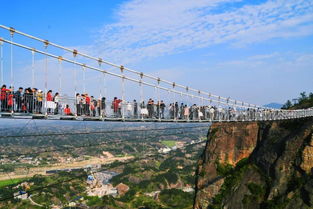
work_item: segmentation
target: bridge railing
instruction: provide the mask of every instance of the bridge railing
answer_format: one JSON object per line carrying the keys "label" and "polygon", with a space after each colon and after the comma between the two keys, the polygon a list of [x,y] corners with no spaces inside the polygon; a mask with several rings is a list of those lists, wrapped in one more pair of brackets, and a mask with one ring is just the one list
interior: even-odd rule
{"label": "bridge railing", "polygon": [[19,94],[18,92],[1,92],[0,97],[1,114],[16,116],[29,116],[40,115],[52,118],[58,117],[87,118],[122,120],[133,120],[174,121],[198,121],[251,121],[274,120],[280,120],[313,116],[313,109],[299,110],[279,110],[257,109],[237,109],[229,107],[225,108],[207,105],[203,106],[180,104],[181,105],[159,103],[157,104],[146,103],[143,101],[139,102],[135,101],[131,102],[119,100],[107,101],[103,98],[91,98],[90,102],[83,99],[66,96],[58,96],[48,100],[46,95],[39,91],[39,92]]}

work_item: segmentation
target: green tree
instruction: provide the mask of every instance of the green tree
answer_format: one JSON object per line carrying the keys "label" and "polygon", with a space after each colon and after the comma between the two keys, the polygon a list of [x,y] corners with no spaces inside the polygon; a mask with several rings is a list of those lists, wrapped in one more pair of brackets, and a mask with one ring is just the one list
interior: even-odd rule
{"label": "green tree", "polygon": [[193,194],[191,193],[187,193],[177,189],[168,189],[166,190],[162,190],[159,197],[162,203],[165,203],[168,207],[173,208],[179,208],[183,209],[184,208],[188,208],[192,206],[193,202]]}
{"label": "green tree", "polygon": [[299,104],[300,103],[305,100],[307,99],[306,92],[302,92],[301,91],[300,96],[298,100],[299,100]]}
{"label": "green tree", "polygon": [[289,109],[292,105],[291,101],[290,100],[286,100],[288,101],[283,105],[282,109]]}

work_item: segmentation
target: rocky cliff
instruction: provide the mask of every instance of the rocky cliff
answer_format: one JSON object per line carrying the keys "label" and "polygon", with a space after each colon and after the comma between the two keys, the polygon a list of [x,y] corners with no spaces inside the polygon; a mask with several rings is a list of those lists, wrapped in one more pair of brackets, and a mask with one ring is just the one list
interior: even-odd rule
{"label": "rocky cliff", "polygon": [[249,208],[253,209],[262,208],[313,208],[313,118],[286,121],[264,122],[226,123],[216,123],[212,125],[209,132],[206,146],[201,158],[198,163],[196,189],[196,195],[194,205],[195,209],[214,208],[232,209]]}

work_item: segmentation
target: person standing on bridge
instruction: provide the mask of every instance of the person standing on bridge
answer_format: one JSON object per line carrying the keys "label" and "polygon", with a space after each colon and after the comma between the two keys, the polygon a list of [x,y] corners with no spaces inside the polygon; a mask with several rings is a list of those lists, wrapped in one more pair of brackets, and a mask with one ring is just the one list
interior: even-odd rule
{"label": "person standing on bridge", "polygon": [[56,115],[59,114],[59,109],[60,97],[58,92],[56,92],[53,98],[54,103],[55,101],[56,107],[54,111],[55,116]]}
{"label": "person standing on bridge", "polygon": [[174,107],[174,119],[177,120],[178,119],[179,107],[178,102],[175,102]]}
{"label": "person standing on bridge", "polygon": [[140,115],[141,113],[141,118],[143,119],[147,117],[148,115],[148,109],[147,109],[144,101],[142,101],[140,105],[141,110]]}
{"label": "person standing on bridge", "polygon": [[11,85],[10,87],[10,90],[7,94],[8,106],[8,110],[9,112],[13,112],[13,108],[14,102],[13,103],[14,94],[13,96],[14,89]]}
{"label": "person standing on bridge", "polygon": [[97,101],[97,107],[96,105],[97,112],[99,117],[102,117],[101,112],[101,99],[99,96],[99,99]]}
{"label": "person standing on bridge", "polygon": [[18,112],[22,112],[22,103],[23,93],[23,89],[22,87],[18,87],[20,88],[15,92],[14,96],[16,103],[16,111]]}
{"label": "person standing on bridge", "polygon": [[184,105],[185,104],[181,103],[179,111],[179,119],[183,119],[184,117]]}
{"label": "person standing on bridge", "polygon": [[134,118],[138,119],[136,118],[138,118],[138,104],[136,100],[133,100],[134,112]]}
{"label": "person standing on bridge", "polygon": [[43,94],[42,90],[38,90],[38,91],[36,95],[36,103],[37,101],[36,106],[36,113],[42,114],[42,106],[43,98]]}
{"label": "person standing on bridge", "polygon": [[76,99],[75,97],[76,107],[76,115],[79,116],[83,113],[81,113],[82,105],[82,98],[79,93],[76,93]]}
{"label": "person standing on bridge", "polygon": [[160,113],[160,118],[163,119],[164,119],[165,108],[166,106],[163,100],[161,100],[160,104],[160,108],[161,112]]}
{"label": "person standing on bridge", "polygon": [[103,117],[107,116],[106,115],[106,98],[104,97],[101,98],[100,108],[101,110],[100,115]]}
{"label": "person standing on bridge", "polygon": [[121,100],[116,97],[114,97],[114,99],[112,103],[114,115],[116,117],[120,117],[121,115],[120,113],[121,107],[120,103],[123,101]]}
{"label": "person standing on bridge", "polygon": [[189,107],[186,105],[185,104],[183,111],[184,111],[184,115],[183,113],[184,117],[185,118],[183,119],[188,120],[189,116]]}
{"label": "person standing on bridge", "polygon": [[1,111],[7,111],[7,97],[8,93],[10,90],[11,89],[7,89],[6,86],[7,85],[3,85],[1,88],[1,93],[0,97],[1,103]]}
{"label": "person standing on bridge", "polygon": [[159,100],[156,105],[156,118],[159,119],[160,119],[160,104],[161,104]]}
{"label": "person standing on bridge", "polygon": [[[54,101],[53,100],[52,94],[52,90],[49,90],[46,96],[46,99],[47,103]],[[51,107],[47,108],[47,112],[48,114],[51,113],[51,108],[49,108]]]}
{"label": "person standing on bridge", "polygon": [[151,97],[148,101],[147,105],[148,113],[148,117],[151,118],[152,118],[153,113],[151,112],[153,112],[152,107],[153,109],[153,103]]}
{"label": "person standing on bridge", "polygon": [[36,89],[32,88],[29,87],[28,102],[28,111],[29,113],[33,113],[34,111],[34,102],[35,90]]}
{"label": "person standing on bridge", "polygon": [[29,88],[26,88],[24,91],[23,98],[22,111],[25,113],[27,113],[29,108],[29,100],[28,102],[29,98]]}
{"label": "person standing on bridge", "polygon": [[81,103],[82,104],[81,107],[81,115],[86,115],[86,98],[85,94],[80,95],[82,96]]}
{"label": "person standing on bridge", "polygon": [[90,116],[90,111],[91,99],[88,94],[87,92],[85,95],[86,103],[86,107],[85,112],[87,116]]}
{"label": "person standing on bridge", "polygon": [[90,98],[90,107],[89,105],[90,112],[90,116],[93,117],[94,117],[95,108],[94,103],[94,98],[92,95]]}

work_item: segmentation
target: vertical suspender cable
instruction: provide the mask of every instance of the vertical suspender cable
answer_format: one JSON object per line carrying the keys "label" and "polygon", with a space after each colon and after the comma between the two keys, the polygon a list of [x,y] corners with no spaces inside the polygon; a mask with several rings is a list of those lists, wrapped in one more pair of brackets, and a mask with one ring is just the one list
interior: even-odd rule
{"label": "vertical suspender cable", "polygon": [[200,113],[201,111],[201,94],[200,90],[198,90],[199,102],[197,106],[198,120],[201,121]]}
{"label": "vertical suspender cable", "polygon": [[[173,92],[173,103],[174,117],[174,122],[177,118],[176,119],[177,116],[176,103],[175,99],[176,101],[175,95],[176,97],[174,90]],[[172,85],[173,85],[173,91],[174,89],[176,84],[175,85],[175,81]]]}
{"label": "vertical suspender cable", "polygon": [[202,112],[203,116],[202,116],[204,120],[206,120],[205,113],[204,103],[204,99],[205,98],[201,97],[202,102],[201,100],[201,106],[200,111]]}
{"label": "vertical suspender cable", "polygon": [[35,49],[33,49],[31,53],[32,53],[32,86],[34,89],[35,85]]}
{"label": "vertical suspender cable", "polygon": [[220,100],[221,99],[219,95],[218,100],[218,120],[221,121],[222,120],[221,115],[222,117],[222,110]]}
{"label": "vertical suspender cable", "polygon": [[[59,98],[62,99],[58,101],[57,106],[58,114],[60,114],[60,110],[62,113],[62,103],[64,104],[65,101],[64,101],[62,90],[62,64],[63,58],[64,57],[60,56],[58,58],[58,69],[59,73],[58,71],[59,76],[58,74],[59,80]],[[67,101],[66,103],[68,103]]]}
{"label": "vertical suspender cable", "polygon": [[0,77],[1,75],[0,82],[1,82],[0,84],[3,85],[3,42],[0,38]]}
{"label": "vertical suspender cable", "polygon": [[[35,88],[35,57],[34,59],[35,53],[35,49],[34,49],[31,51],[32,55],[32,80],[31,87],[34,88]],[[32,103],[33,101],[33,112],[36,112],[37,110],[35,102],[36,96],[35,92],[32,98],[33,99]],[[39,110],[38,112],[40,112]]]}
{"label": "vertical suspender cable", "polygon": [[[185,94],[186,104],[184,105],[186,105],[188,109],[189,107],[189,96],[188,95],[189,87],[186,87],[186,96]],[[190,111],[186,111],[189,113],[187,115],[186,113],[186,117],[188,118],[185,118],[185,107],[184,108],[184,112],[183,110],[184,116],[183,114],[184,119],[187,119],[187,121],[189,121],[190,115]]]}
{"label": "vertical suspender cable", "polygon": [[[106,82],[106,78],[105,73],[101,73],[103,74],[103,85],[104,91],[103,89],[104,93],[103,91],[103,96],[105,99],[105,104],[107,101],[107,91]],[[103,114],[102,112],[104,118],[105,116],[106,118],[106,108],[105,107],[101,107],[103,108]]]}
{"label": "vertical suspender cable", "polygon": [[143,73],[141,73],[140,76],[139,87],[140,85],[140,106],[139,104],[140,108],[140,113],[142,121],[143,119],[143,115],[142,113],[144,112],[142,111],[144,98],[142,97],[144,97],[143,92],[144,94],[143,89],[142,83]]}
{"label": "vertical suspender cable", "polygon": [[226,100],[227,105],[226,108],[227,108],[225,113],[226,115],[226,120],[229,121],[230,121],[232,113],[232,112],[234,109],[233,105],[232,108],[229,103],[229,98],[230,100],[229,96]]}
{"label": "vertical suspender cable", "polygon": [[[49,56],[45,55],[45,83],[44,85],[45,89],[44,96],[44,100],[46,105],[45,106],[45,112],[47,116],[47,103],[46,98],[47,100],[48,86],[48,82],[47,84],[48,80],[47,82],[48,78],[48,57]],[[48,40],[47,39],[44,43],[45,51],[47,54],[47,48],[49,44]]]}
{"label": "vertical suspender cable", "polygon": [[155,85],[154,88],[154,93],[153,102],[151,108],[152,114],[152,118],[156,117],[157,119],[155,108],[157,106],[157,102],[155,102],[157,99],[157,85]]}
{"label": "vertical suspender cable", "polygon": [[86,92],[86,77],[85,73],[86,69],[84,64],[82,68],[83,68],[83,91],[85,95]]}
{"label": "vertical suspender cable", "polygon": [[[102,84],[102,79],[103,78],[99,77],[99,96],[101,100],[102,96],[102,88],[103,82]],[[102,60],[100,58],[98,62],[99,68],[100,70],[101,68],[101,64]]]}
{"label": "vertical suspender cable", "polygon": [[182,121],[183,119],[183,115],[184,105],[182,105],[183,103],[183,92],[180,92],[180,100],[179,109],[179,113],[180,117],[179,117]]}
{"label": "vertical suspender cable", "polygon": [[157,97],[158,103],[157,101],[158,108],[157,106],[158,110],[158,118],[160,122],[161,120],[161,108],[160,103],[161,105],[160,96],[160,87],[159,89],[160,83],[160,78],[158,78],[157,91]]}
{"label": "vertical suspender cable", "polygon": [[[102,79],[103,78],[99,77],[99,98],[97,102],[97,106],[99,107],[95,107],[96,109],[97,110],[98,110],[99,117],[101,120],[102,116],[102,97],[103,97],[102,93],[102,89],[103,85]],[[101,69],[102,58],[101,60],[101,57],[98,61],[99,68]],[[104,74],[103,72],[102,74]]]}
{"label": "vertical suspender cable", "polygon": [[[85,98],[87,99],[86,84],[86,79],[85,70],[86,72],[85,63],[82,67],[83,71],[83,93],[85,94]],[[90,116],[90,105],[91,104],[87,105],[87,100],[85,100],[86,104],[84,111],[85,111],[85,115]],[[90,96],[89,94],[88,97]]]}
{"label": "vertical suspender cable", "polygon": [[195,118],[195,108],[194,103],[195,105],[194,100],[194,96],[192,93],[191,98],[191,104],[190,104],[192,108],[191,107],[192,112],[191,110],[192,116],[193,117],[191,117],[194,122]]}
{"label": "vertical suspender cable", "polygon": [[[48,86],[47,79],[48,81],[48,57],[49,56],[45,55],[45,85],[44,83],[45,89],[45,97],[47,96]],[[47,52],[47,48],[49,44],[50,43],[46,40],[44,43],[45,49],[46,54]]]}
{"label": "vertical suspender cable", "polygon": [[14,85],[13,69],[13,43],[12,45],[13,41],[13,37],[15,30],[16,29],[10,28],[11,41],[10,48],[10,69],[11,85],[12,89]]}
{"label": "vertical suspender cable", "polygon": [[122,65],[121,64],[120,68],[122,76],[121,83],[122,98],[121,107],[122,119],[124,120],[125,115],[124,114],[125,98],[125,85],[124,66]]}
{"label": "vertical suspender cable", "polygon": [[107,90],[106,77],[105,73],[103,73],[103,97],[105,97],[106,99],[107,95]]}
{"label": "vertical suspender cable", "polygon": [[[169,114],[169,118],[170,120],[172,115],[169,113],[172,113],[170,112],[174,110],[172,106],[170,105],[172,104],[171,101],[172,103],[171,98],[171,92],[170,94],[171,90],[169,89],[167,89],[167,96],[168,100],[167,111]],[[172,110],[171,109],[172,107]],[[173,115],[174,117],[174,114]]]}
{"label": "vertical suspender cable", "polygon": [[[32,88],[35,88],[35,49],[33,49],[32,52]],[[40,112],[41,110],[38,109],[39,104],[37,107],[36,102],[37,93],[34,93],[33,98],[32,96],[33,100],[33,112],[38,112],[36,111]]]}
{"label": "vertical suspender cable", "polygon": [[62,89],[62,71],[63,71],[62,67],[62,63],[63,59],[62,56],[59,56],[58,59],[58,69],[59,85],[59,93],[62,97],[63,95],[62,93],[61,95]]}
{"label": "vertical suspender cable", "polygon": [[[74,94],[75,102],[76,114],[75,114],[77,117],[77,114],[80,114],[80,108],[78,108],[77,98],[76,93],[77,95],[77,70],[75,64],[74,67]],[[76,64],[76,57],[78,52],[76,51],[78,50],[73,50],[74,63],[75,62]]]}
{"label": "vertical suspender cable", "polygon": [[213,108],[212,105],[211,95],[209,92],[208,101],[208,115],[209,119],[208,119],[211,123],[212,117],[212,116],[214,113],[212,115],[211,108]]}
{"label": "vertical suspender cable", "polygon": [[[75,107],[76,111],[75,112],[75,116],[80,115],[81,113],[81,108],[79,107],[79,103],[77,102],[80,102],[76,100],[78,100],[76,93],[77,95],[77,72],[76,65],[74,65],[74,93],[75,103]],[[74,61],[76,64],[76,58],[77,52],[75,49],[73,52]]]}

